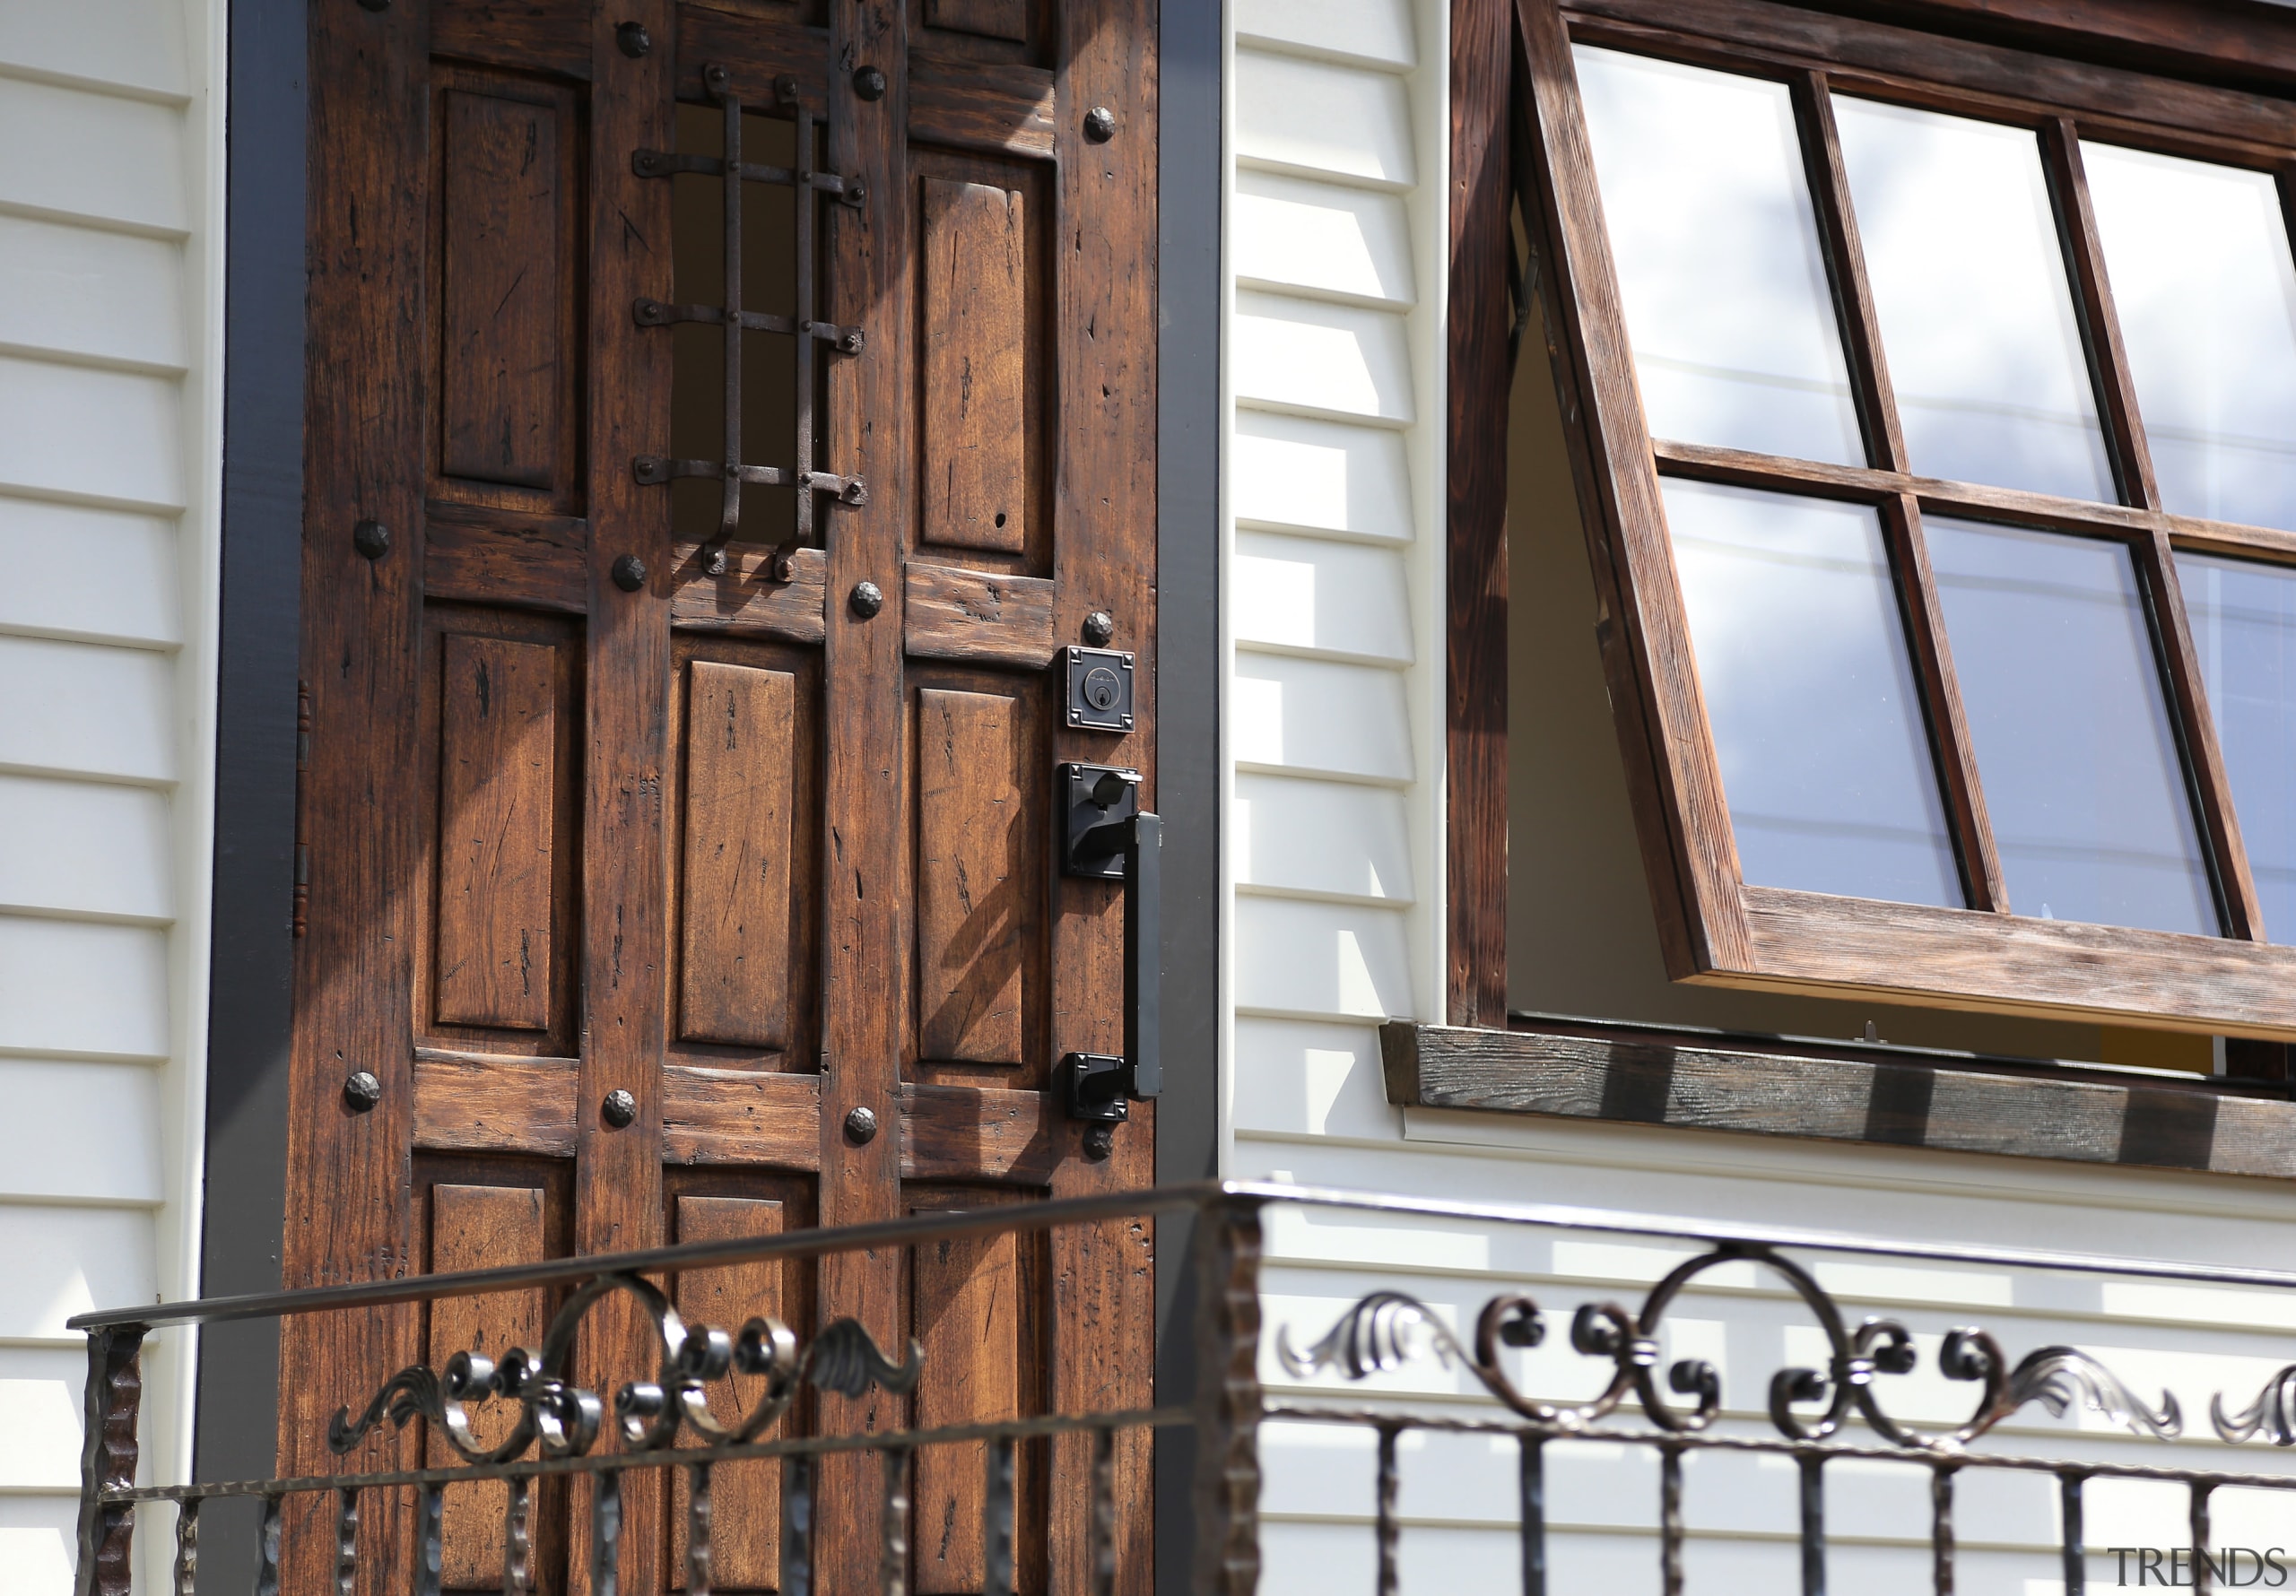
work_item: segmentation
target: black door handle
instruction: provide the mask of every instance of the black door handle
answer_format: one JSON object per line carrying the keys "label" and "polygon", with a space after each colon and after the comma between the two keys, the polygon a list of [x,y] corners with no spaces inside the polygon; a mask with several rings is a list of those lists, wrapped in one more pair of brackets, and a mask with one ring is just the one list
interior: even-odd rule
{"label": "black door handle", "polygon": [[1160,1096],[1161,1073],[1159,1038],[1161,953],[1160,889],[1161,818],[1138,809],[1140,774],[1129,769],[1072,763],[1060,766],[1057,798],[1063,819],[1063,873],[1124,882],[1124,1055],[1070,1053],[1060,1061],[1060,1089],[1070,1117],[1106,1123],[1120,1123],[1128,1116],[1128,1101]]}

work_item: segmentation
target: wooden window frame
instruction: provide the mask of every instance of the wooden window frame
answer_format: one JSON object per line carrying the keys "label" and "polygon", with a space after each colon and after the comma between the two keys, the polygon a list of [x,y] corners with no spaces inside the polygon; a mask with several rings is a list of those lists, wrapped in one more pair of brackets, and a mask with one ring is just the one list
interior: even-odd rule
{"label": "wooden window frame", "polygon": [[[2172,554],[2184,549],[2296,563],[2296,533],[2177,517],[2163,510],[2142,434],[2080,160],[2083,137],[2272,171],[2296,213],[2296,100],[2253,92],[2249,84],[2296,89],[2296,29],[2286,13],[2150,0],[2082,5],[1946,0],[1914,13],[1926,30],[1752,0],[1454,0],[1450,261],[1447,1010],[1452,1026],[1506,1024],[1506,423],[1514,285],[1527,276],[1543,306],[1600,606],[1597,629],[1669,975],[1676,980],[2262,1037],[2296,1039],[2296,948],[2268,944],[2200,678]],[[1970,907],[1938,908],[1749,885],[1743,882],[1658,495],[1662,476],[1760,487],[1875,507],[1891,551]],[[1649,438],[1642,414],[1570,55],[1572,41],[1603,45],[1786,82],[1801,114],[1805,161],[1871,466],[1841,467]],[[2129,547],[2144,589],[2226,934],[2216,938],[2024,917],[1994,909],[2006,901],[1921,532],[1925,512],[2082,533]],[[2100,505],[1910,474],[1890,387],[1827,98],[1832,88],[2032,127],[2041,138],[2114,473],[2126,504]],[[1511,204],[1519,187],[1533,269],[1518,276]]]}

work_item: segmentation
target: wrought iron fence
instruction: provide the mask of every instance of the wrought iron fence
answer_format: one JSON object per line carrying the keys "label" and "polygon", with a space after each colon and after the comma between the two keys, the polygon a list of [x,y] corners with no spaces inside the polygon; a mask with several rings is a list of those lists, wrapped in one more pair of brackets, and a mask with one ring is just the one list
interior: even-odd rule
{"label": "wrought iron fence", "polygon": [[[202,1505],[222,1498],[257,1497],[263,1515],[257,1596],[276,1596],[289,1501],[332,1496],[332,1583],[348,1596],[360,1576],[361,1505],[386,1492],[413,1493],[415,1592],[439,1592],[446,1492],[478,1480],[506,1482],[504,1591],[533,1590],[535,1485],[556,1477],[587,1480],[587,1574],[594,1596],[618,1591],[624,1474],[675,1469],[686,1480],[684,1591],[711,1591],[712,1468],[735,1461],[778,1460],[780,1596],[807,1596],[816,1586],[816,1479],[831,1458],[870,1453],[883,1471],[873,1560],[883,1596],[910,1590],[909,1471],[927,1448],[981,1447],[985,1592],[1016,1592],[1015,1449],[1043,1436],[1091,1437],[1088,1499],[1052,1507],[1082,1515],[1090,1591],[1144,1590],[1149,1571],[1119,1566],[1118,1502],[1111,1460],[1126,1431],[1193,1432],[1195,1566],[1157,1587],[1248,1596],[1259,1583],[1260,1426],[1268,1421],[1358,1427],[1376,1437],[1373,1586],[1383,1596],[1400,1589],[1399,1443],[1414,1431],[1513,1438],[1523,1592],[1547,1596],[1547,1483],[1575,1442],[1624,1445],[1657,1455],[1659,1584],[1671,1596],[1684,1590],[1683,1460],[1701,1450],[1787,1457],[1796,1468],[1800,1590],[1826,1591],[1828,1465],[1850,1460],[1909,1462],[1928,1471],[1930,1583],[1941,1596],[1956,1589],[1955,1500],[1963,1478],[2005,1472],[2052,1476],[2057,1484],[2063,1590],[2087,1590],[2083,1488],[2098,1479],[2173,1482],[2187,1489],[2191,1588],[2208,1591],[2224,1572],[2208,1559],[2212,1496],[2231,1487],[2296,1493],[2296,1475],[1989,1451],[1978,1443],[2030,1404],[2060,1415],[2082,1407],[2146,1441],[2175,1441],[2187,1420],[2172,1394],[2149,1401],[2095,1356],[2062,1345],[2013,1357],[1987,1330],[1964,1325],[1943,1337],[1935,1369],[1973,1392],[1961,1423],[1925,1428],[1892,1415],[1888,1382],[1918,1367],[1916,1336],[1892,1318],[1851,1323],[1802,1255],[1841,1254],[2291,1290],[2296,1273],[1996,1247],[1880,1242],[1825,1230],[1734,1227],[1553,1205],[1478,1205],[1257,1183],[1225,1182],[462,1273],[79,1315],[90,1340],[77,1586],[81,1596],[128,1596],[136,1509],[174,1505],[173,1592],[192,1592]],[[802,1392],[909,1392],[934,1375],[917,1344],[891,1357],[852,1319],[825,1324],[808,1340],[770,1315],[733,1329],[686,1323],[651,1278],[765,1259],[810,1257],[1185,1211],[1196,1215],[1195,1389],[1179,1403],[954,1426],[763,1438]],[[461,1460],[454,1465],[136,1488],[139,1346],[154,1328],[372,1308],[537,1287],[569,1288],[538,1349],[456,1353],[441,1366],[379,1372],[365,1410],[335,1414],[327,1444],[345,1456],[380,1426],[422,1420]],[[1569,1320],[1568,1346],[1604,1372],[1605,1389],[1588,1401],[1560,1402],[1526,1392],[1509,1357],[1546,1340],[1547,1311],[1519,1290],[1493,1296],[1464,1339],[1429,1305],[1395,1289],[1364,1295],[1303,1349],[1283,1326],[1263,1346],[1260,1294],[1263,1210],[1274,1204],[1690,1242],[1704,1249],[1665,1273],[1634,1308],[1609,1299],[1581,1303]],[[1826,1344],[1822,1366],[1781,1366],[1768,1379],[1765,1435],[1724,1432],[1723,1376],[1709,1361],[1683,1357],[1661,1372],[1661,1332],[1669,1309],[1698,1278],[1732,1263],[1769,1271],[1807,1311]],[[1481,1415],[1431,1413],[1397,1400],[1265,1399],[1263,1357],[1295,1377],[1361,1383],[1428,1358],[1465,1371],[1495,1404]],[[658,1367],[605,1398],[575,1381],[570,1355],[586,1314],[609,1297],[632,1301],[653,1332]],[[2247,1401],[2212,1400],[2208,1423],[2222,1442],[2296,1445],[2296,1364],[2286,1365]],[[749,1410],[729,1422],[710,1407],[707,1388],[730,1373],[763,1383]],[[471,1418],[489,1401],[517,1409],[516,1424],[496,1443],[480,1441]]]}

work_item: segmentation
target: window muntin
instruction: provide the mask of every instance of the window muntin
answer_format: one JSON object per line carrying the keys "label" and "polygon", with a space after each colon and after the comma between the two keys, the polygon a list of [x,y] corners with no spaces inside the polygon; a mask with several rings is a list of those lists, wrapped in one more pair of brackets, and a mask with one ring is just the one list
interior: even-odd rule
{"label": "window muntin", "polygon": [[2296,273],[2277,185],[2265,173],[2092,142],[2083,146],[2088,187],[2163,507],[2170,513],[2296,530]]}
{"label": "window muntin", "polygon": [[1834,97],[1841,152],[1911,470],[1919,474],[2107,502],[2115,500],[2114,482],[2057,236],[2038,141],[2031,130],[1845,96]]}
{"label": "window muntin", "polygon": [[1960,907],[1965,903],[1878,517],[1871,507],[1675,479],[1664,483],[1665,506],[1744,877],[1761,885]]}
{"label": "window muntin", "polygon": [[1926,523],[1927,542],[2011,907],[2022,915],[2218,935],[2220,924],[2157,668],[2135,570],[2125,547],[2097,540],[1931,516]]}
{"label": "window muntin", "polygon": [[1864,464],[1865,455],[1787,90],[1782,83],[1581,45],[1574,54],[1648,428],[1657,437],[1845,464]]}
{"label": "window muntin", "polygon": [[2243,839],[2262,905],[2264,926],[2275,942],[2296,943],[2296,570],[2254,561],[2186,552],[2177,561],[2197,658],[2242,824]]}

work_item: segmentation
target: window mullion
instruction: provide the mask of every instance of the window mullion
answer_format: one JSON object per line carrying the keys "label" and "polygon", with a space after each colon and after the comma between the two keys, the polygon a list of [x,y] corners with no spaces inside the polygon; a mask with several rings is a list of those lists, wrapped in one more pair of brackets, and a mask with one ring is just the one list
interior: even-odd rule
{"label": "window mullion", "polygon": [[2005,880],[1984,799],[1981,782],[1916,498],[1904,492],[1880,507],[1906,612],[1909,634],[1970,901],[1970,908],[2006,914],[2011,909]]}
{"label": "window mullion", "polygon": [[2057,117],[2042,124],[2041,143],[2061,242],[2076,291],[2076,308],[2094,386],[2103,404],[2107,445],[2124,502],[2150,511],[2161,508],[2161,499],[2107,273],[2074,124],[2070,117]]}
{"label": "window mullion", "polygon": [[2207,849],[2226,916],[2228,934],[2237,940],[2266,941],[2261,904],[2234,810],[2230,778],[2205,698],[2204,684],[2164,516],[2134,551],[2151,605],[2163,659],[2170,708],[2197,804]]}
{"label": "window mullion", "polygon": [[1806,175],[1814,206],[1858,415],[1864,429],[1869,462],[1880,470],[1907,472],[1908,458],[1843,164],[1826,74],[1805,70],[1789,80]]}

